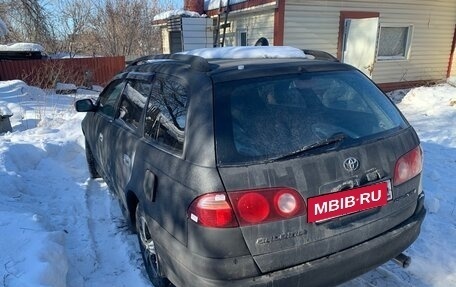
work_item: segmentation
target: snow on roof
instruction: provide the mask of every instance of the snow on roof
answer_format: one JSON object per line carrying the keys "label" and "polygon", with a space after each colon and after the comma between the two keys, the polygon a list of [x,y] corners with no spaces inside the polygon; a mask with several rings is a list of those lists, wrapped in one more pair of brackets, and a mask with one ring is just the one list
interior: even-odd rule
{"label": "snow on roof", "polygon": [[244,46],[242,47],[232,47],[210,48],[205,48],[199,49],[183,52],[180,53],[183,54],[198,56],[208,59],[231,59],[254,58],[307,58],[306,54],[301,50],[297,48],[286,46]]}
{"label": "snow on roof", "polygon": [[0,46],[0,51],[5,51],[24,52],[28,52],[35,51],[44,52],[44,48],[41,45],[33,43],[13,43],[15,44],[1,45]]}
{"label": "snow on roof", "polygon": [[[228,0],[205,0],[205,4],[204,6],[205,11],[216,9],[219,9],[221,3],[222,8],[223,7],[227,6],[227,4]],[[243,2],[245,2],[248,0],[230,0],[229,3],[231,5]]]}
{"label": "snow on roof", "polygon": [[206,17],[206,15],[201,15],[198,13],[197,12],[180,9],[175,9],[177,10],[172,10],[163,12],[154,16],[153,21],[156,21],[168,19],[174,16],[179,16],[198,17]]}

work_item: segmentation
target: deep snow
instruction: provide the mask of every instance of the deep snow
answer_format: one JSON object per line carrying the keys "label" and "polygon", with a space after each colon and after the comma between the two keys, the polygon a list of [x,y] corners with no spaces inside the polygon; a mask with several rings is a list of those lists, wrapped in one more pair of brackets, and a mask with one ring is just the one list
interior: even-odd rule
{"label": "deep snow", "polygon": [[[52,286],[150,286],[143,270],[136,237],[128,231],[116,201],[102,180],[90,180],[85,161],[84,140],[80,127],[84,114],[75,112],[72,105],[75,99],[98,96],[95,92],[80,90],[74,95],[60,95],[28,86],[20,81],[0,82],[0,107],[13,113],[12,121],[13,133],[0,134],[0,282],[5,286],[17,287]],[[408,92],[398,91],[392,95],[399,107],[420,135],[425,153],[425,161],[423,182],[426,195],[426,206],[429,211],[419,238],[405,253],[412,256],[412,265],[405,270],[390,262],[350,282],[343,284],[344,287],[363,286],[456,286],[456,128],[456,79],[452,79],[453,86],[447,83],[432,87],[419,87]]]}

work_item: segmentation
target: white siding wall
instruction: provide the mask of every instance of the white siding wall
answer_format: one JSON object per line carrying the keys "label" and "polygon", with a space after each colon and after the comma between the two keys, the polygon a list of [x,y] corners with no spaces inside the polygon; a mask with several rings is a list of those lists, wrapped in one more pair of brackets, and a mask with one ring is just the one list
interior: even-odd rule
{"label": "white siding wall", "polygon": [[448,66],[448,62],[456,18],[456,0],[406,0],[398,1],[388,0],[380,1],[376,0],[366,1],[357,0],[343,1],[336,1],[292,0],[286,2],[284,36],[284,45],[289,45],[304,48],[324,50],[334,55],[337,53],[340,11],[380,12],[379,23],[385,25],[413,25],[410,55],[409,60],[395,61],[376,61],[373,76],[374,81],[380,83],[422,80],[436,80],[445,78]]}
{"label": "white siding wall", "polygon": [[212,47],[213,43],[212,20],[207,18],[182,18],[183,47],[184,51],[195,49]]}
{"label": "white siding wall", "polygon": [[[238,13],[234,12],[230,13],[228,17],[228,22],[232,24],[226,31],[225,46],[237,46],[238,44],[236,41],[236,31],[243,30],[247,32],[247,45],[254,45],[257,40],[261,37],[267,38],[271,46],[274,39],[274,11],[272,8],[271,10],[254,13],[249,12],[248,17],[245,13],[239,12]],[[222,16],[222,20],[224,19]]]}

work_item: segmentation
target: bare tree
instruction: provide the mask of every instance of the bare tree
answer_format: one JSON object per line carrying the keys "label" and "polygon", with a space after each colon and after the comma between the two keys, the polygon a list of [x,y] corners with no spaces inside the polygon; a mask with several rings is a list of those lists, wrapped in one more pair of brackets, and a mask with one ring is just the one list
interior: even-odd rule
{"label": "bare tree", "polygon": [[132,0],[127,1],[119,0],[108,0],[97,6],[95,16],[91,22],[93,28],[96,32],[98,44],[105,48],[107,53],[111,55],[141,55],[147,53],[151,53],[156,47],[160,45],[159,36],[159,30],[152,26],[152,22],[153,16],[157,14],[160,9],[158,1]]}
{"label": "bare tree", "polygon": [[93,8],[90,0],[64,0],[58,2],[59,8],[58,17],[54,17],[56,21],[54,25],[60,38],[60,50],[69,53],[70,57],[74,57],[77,53],[86,53],[91,51],[91,42],[86,40],[89,36],[89,21],[92,16]]}
{"label": "bare tree", "polygon": [[49,22],[49,15],[43,4],[37,0],[3,0],[1,4],[2,10],[5,9],[2,16],[5,21],[9,25],[12,38],[15,38],[19,41],[23,41],[34,42],[44,44],[47,46],[51,46],[55,45],[55,38]]}
{"label": "bare tree", "polygon": [[152,25],[153,17],[161,11],[172,9],[173,5],[171,0],[107,0],[101,1],[89,0],[0,0],[0,16],[6,24],[9,32],[3,41],[23,41],[41,43],[48,52],[69,52],[71,57],[78,53],[100,55],[135,55],[139,56],[159,52],[161,45],[161,36],[159,28]]}

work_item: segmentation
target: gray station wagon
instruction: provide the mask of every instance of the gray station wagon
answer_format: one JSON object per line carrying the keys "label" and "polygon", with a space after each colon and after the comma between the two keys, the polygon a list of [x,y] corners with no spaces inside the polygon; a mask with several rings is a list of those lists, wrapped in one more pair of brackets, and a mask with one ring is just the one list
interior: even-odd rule
{"label": "gray station wagon", "polygon": [[126,218],[138,235],[146,271],[155,286],[332,286],[351,279],[392,259],[406,266],[410,258],[402,253],[418,237],[425,214],[424,197],[421,182],[422,152],[417,134],[385,94],[357,69],[326,57],[311,56],[291,47],[238,47],[197,50],[182,54],[162,55],[138,59],[115,77],[101,93],[96,103],[88,99],[76,101],[76,110],[87,113],[82,123],[89,169],[92,177],[102,177],[117,196]]}

